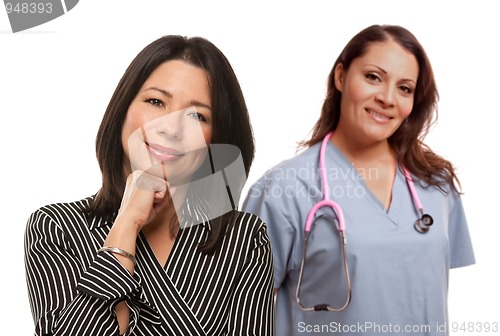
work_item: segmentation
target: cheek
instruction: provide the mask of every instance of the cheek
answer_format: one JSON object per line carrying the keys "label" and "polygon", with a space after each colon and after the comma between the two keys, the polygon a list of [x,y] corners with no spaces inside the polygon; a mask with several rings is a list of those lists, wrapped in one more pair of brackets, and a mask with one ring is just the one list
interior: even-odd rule
{"label": "cheek", "polygon": [[150,120],[146,116],[146,114],[142,112],[138,109],[131,105],[128,111],[123,125],[122,132],[122,142],[125,144],[130,136],[137,130],[148,123]]}
{"label": "cheek", "polygon": [[209,126],[205,129],[203,129],[203,134],[205,141],[205,142],[207,145],[211,143],[212,141],[212,131],[211,126]]}
{"label": "cheek", "polygon": [[348,104],[356,104],[361,102],[365,102],[368,99],[375,93],[373,88],[369,86],[363,81],[357,78],[348,78],[348,81],[347,81],[343,91],[341,100],[343,105]]}
{"label": "cheek", "polygon": [[122,145],[124,149],[127,156],[129,156],[129,143],[128,145],[129,138],[133,132],[134,128],[131,121],[129,117],[129,115],[126,116],[122,129],[122,135],[121,137]]}
{"label": "cheek", "polygon": [[[121,136],[122,145],[124,149],[126,155],[130,160],[130,151],[135,151],[136,149],[129,147],[134,145],[135,143],[134,139],[137,138],[137,130],[147,122],[144,118],[144,114],[140,113],[136,113],[139,112],[131,106],[128,111],[123,124]],[[130,141],[134,142],[132,145]]]}
{"label": "cheek", "polygon": [[413,108],[413,99],[405,101],[400,105],[400,113],[403,118],[405,118],[409,116]]}
{"label": "cheek", "polygon": [[124,124],[124,130],[126,130],[132,132],[144,125],[147,121],[145,117],[144,118],[144,113],[142,113],[132,106],[128,110]]}

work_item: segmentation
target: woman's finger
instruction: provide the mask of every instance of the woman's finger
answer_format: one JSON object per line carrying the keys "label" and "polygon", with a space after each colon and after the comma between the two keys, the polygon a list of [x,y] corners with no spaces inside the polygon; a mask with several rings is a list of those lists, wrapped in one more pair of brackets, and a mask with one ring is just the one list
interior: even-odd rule
{"label": "woman's finger", "polygon": [[165,197],[166,193],[166,191],[155,191],[154,195],[155,201],[156,202],[160,201]]}

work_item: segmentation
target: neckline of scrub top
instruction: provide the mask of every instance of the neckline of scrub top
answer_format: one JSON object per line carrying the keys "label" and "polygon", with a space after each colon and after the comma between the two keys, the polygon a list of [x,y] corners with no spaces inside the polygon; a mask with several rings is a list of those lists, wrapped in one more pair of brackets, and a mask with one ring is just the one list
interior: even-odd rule
{"label": "neckline of scrub top", "polygon": [[[399,168],[396,168],[396,173],[392,187],[392,191],[391,202],[388,209],[386,208],[367,186],[363,178],[355,167],[335,145],[332,141],[329,141],[326,151],[326,154],[342,168],[353,172],[353,174],[345,174],[352,182],[361,187],[362,187],[365,192],[366,197],[369,199],[373,206],[386,216],[392,223],[396,225],[398,224],[402,198],[405,191],[406,182]],[[325,163],[327,170],[328,168],[328,163]]]}

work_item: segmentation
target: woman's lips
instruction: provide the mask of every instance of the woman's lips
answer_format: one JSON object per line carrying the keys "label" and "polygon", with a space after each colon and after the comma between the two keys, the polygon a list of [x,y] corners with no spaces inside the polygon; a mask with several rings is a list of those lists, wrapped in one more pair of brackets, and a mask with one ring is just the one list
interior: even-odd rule
{"label": "woman's lips", "polygon": [[172,148],[165,147],[158,144],[146,143],[145,143],[148,150],[153,156],[161,161],[170,161],[175,160],[183,156],[184,154]]}
{"label": "woman's lips", "polygon": [[371,118],[380,123],[386,123],[390,122],[391,119],[393,119],[392,117],[385,114],[380,113],[375,111],[371,109],[365,109],[365,111],[369,114]]}

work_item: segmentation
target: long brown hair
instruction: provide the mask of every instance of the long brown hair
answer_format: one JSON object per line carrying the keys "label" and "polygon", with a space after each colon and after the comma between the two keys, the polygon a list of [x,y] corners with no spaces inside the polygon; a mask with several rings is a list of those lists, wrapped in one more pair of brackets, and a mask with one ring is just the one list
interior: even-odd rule
{"label": "long brown hair", "polygon": [[367,51],[371,44],[392,39],[406,50],[414,55],[419,65],[419,72],[412,111],[406,120],[388,139],[399,163],[407,167],[409,171],[417,177],[427,185],[436,186],[445,192],[444,185],[449,184],[457,193],[461,186],[451,162],[434,153],[423,141],[428,132],[430,127],[437,119],[437,103],[439,97],[431,64],[423,48],[414,35],[403,27],[391,25],[373,25],[362,30],[349,41],[335,62],[329,75],[325,100],[323,104],[320,117],[313,128],[311,138],[301,143],[299,147],[309,147],[321,141],[327,133],[337,128],[340,116],[340,109],[341,93],[335,86],[335,69],[338,64],[342,64],[345,71],[348,70],[353,60],[364,55]]}
{"label": "long brown hair", "polygon": [[[170,60],[181,60],[204,70],[208,74],[213,115],[212,120],[212,144],[227,144],[236,146],[240,150],[247,177],[253,160],[255,151],[253,134],[244,97],[236,76],[229,62],[220,50],[212,43],[201,37],[186,38],[181,36],[169,35],[160,38],[146,46],[132,61],[119,82],[104,114],[96,139],[96,154],[102,174],[102,185],[89,210],[92,214],[112,221],[116,215],[120,205],[126,182],[124,168],[124,152],[121,140],[122,129],[129,106],[148,77],[161,64]],[[199,248],[204,252],[212,254],[221,243],[226,230],[236,217],[238,213],[234,210],[214,220],[209,236]]]}

